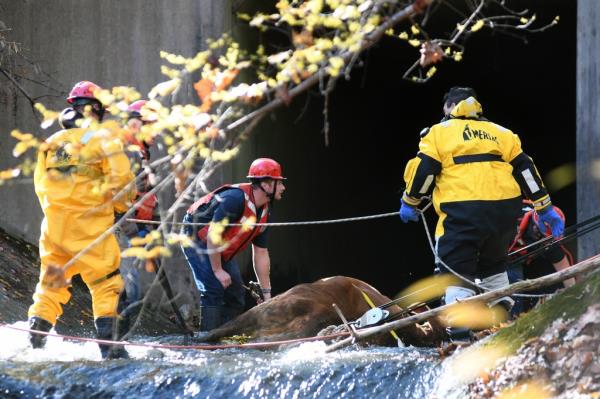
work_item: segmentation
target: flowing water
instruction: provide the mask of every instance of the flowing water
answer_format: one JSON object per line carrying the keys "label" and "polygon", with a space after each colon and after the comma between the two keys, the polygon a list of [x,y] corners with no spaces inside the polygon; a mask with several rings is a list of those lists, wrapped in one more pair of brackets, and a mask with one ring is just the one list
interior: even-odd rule
{"label": "flowing water", "polygon": [[[409,347],[393,348],[374,347],[366,349],[351,348],[329,354],[324,353],[325,345],[321,342],[304,343],[290,348],[277,350],[252,350],[230,349],[213,351],[157,349],[129,346],[130,359],[102,361],[96,343],[68,341],[58,337],[49,337],[45,349],[32,349],[28,343],[27,333],[0,327],[0,398],[234,398],[413,398],[448,397],[449,390],[442,376],[444,367],[435,350]],[[135,337],[136,341],[158,343],[157,338]],[[18,322],[12,326],[26,328],[26,323]]]}

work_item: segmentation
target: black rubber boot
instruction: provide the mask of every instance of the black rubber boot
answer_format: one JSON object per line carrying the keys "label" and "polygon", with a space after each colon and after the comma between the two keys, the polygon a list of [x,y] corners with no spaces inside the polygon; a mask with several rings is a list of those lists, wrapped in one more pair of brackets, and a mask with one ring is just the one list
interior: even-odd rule
{"label": "black rubber boot", "polygon": [[[97,332],[97,338],[104,340],[119,340],[119,336],[116,331],[115,324],[116,319],[109,317],[100,317],[95,320],[95,324]],[[105,359],[117,359],[122,358],[126,359],[129,358],[128,354],[123,345],[99,344],[98,345],[100,349],[102,358]]]}
{"label": "black rubber boot", "polygon": [[200,306],[201,313],[201,317],[200,330],[205,332],[210,331],[220,326],[222,324],[223,306]]}
{"label": "black rubber boot", "polygon": [[473,341],[473,333],[470,329],[466,328],[452,327],[447,327],[446,330],[451,342],[456,343],[467,343]]}
{"label": "black rubber boot", "polygon": [[[29,329],[34,330],[45,332],[49,332],[52,328],[52,324],[45,320],[41,318],[37,317],[31,317],[29,320]],[[30,342],[33,348],[41,348],[45,346],[47,336],[46,335],[31,333],[30,331],[29,336]]]}

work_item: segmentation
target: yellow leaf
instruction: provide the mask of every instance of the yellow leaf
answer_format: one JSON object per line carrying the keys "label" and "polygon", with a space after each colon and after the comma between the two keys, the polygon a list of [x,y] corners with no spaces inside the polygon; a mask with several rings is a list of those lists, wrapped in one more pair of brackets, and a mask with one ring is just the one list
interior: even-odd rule
{"label": "yellow leaf", "polygon": [[462,59],[462,52],[455,52],[453,57],[456,62],[460,62]]}
{"label": "yellow leaf", "polygon": [[149,99],[154,99],[159,96],[163,97],[172,93],[180,86],[181,82],[180,78],[176,78],[168,81],[162,82],[153,87],[148,95]]}
{"label": "yellow leaf", "polygon": [[[544,180],[549,189],[553,191],[557,191],[570,185],[575,183],[576,177],[576,170],[575,165],[571,163],[567,163],[560,166],[551,170],[545,177],[544,175]],[[595,164],[592,164],[592,175],[597,178],[594,168]]]}
{"label": "yellow leaf", "polygon": [[332,57],[329,61],[329,68],[328,66],[327,71],[331,76],[335,77],[339,75],[341,69],[344,65],[344,60],[340,57]]}
{"label": "yellow leaf", "polygon": [[156,258],[160,256],[167,257],[171,255],[171,253],[169,249],[165,247],[159,246],[157,246],[148,251],[147,250],[146,258],[153,259],[151,258]]}
{"label": "yellow leaf", "polygon": [[20,170],[16,168],[12,169],[9,169],[1,171],[0,172],[0,181],[3,180],[8,180],[19,176],[20,172]]}
{"label": "yellow leaf", "polygon": [[178,244],[184,247],[190,247],[193,245],[193,241],[190,238],[190,237],[185,234],[177,234],[171,233],[168,238],[167,241],[168,244],[173,246]]}
{"label": "yellow leaf", "polygon": [[508,354],[508,348],[500,343],[493,346],[485,346],[468,350],[458,353],[453,357],[448,365],[448,371],[451,376],[453,383],[457,381],[463,383],[471,382],[480,375],[484,370],[492,368],[502,358]]}
{"label": "yellow leaf", "polygon": [[430,78],[435,74],[437,70],[435,66],[433,66],[427,71],[426,75],[429,79]]}
{"label": "yellow leaf", "polygon": [[531,380],[520,382],[515,386],[503,390],[495,399],[518,399],[522,398],[535,399],[548,399],[554,396],[548,385],[540,381]]}
{"label": "yellow leaf", "polygon": [[419,47],[421,46],[421,42],[417,39],[412,39],[408,41],[409,44],[414,47]]}
{"label": "yellow leaf", "polygon": [[28,141],[32,139],[33,137],[33,135],[28,133],[22,133],[16,129],[11,131],[10,135],[20,141]]}
{"label": "yellow leaf", "polygon": [[144,237],[135,237],[130,240],[130,242],[131,246],[142,246],[151,243],[153,240],[152,236],[148,234]]}
{"label": "yellow leaf", "polygon": [[20,142],[15,145],[15,146],[12,153],[14,157],[18,157],[27,151],[30,147],[27,142]]}
{"label": "yellow leaf", "polygon": [[418,26],[416,25],[412,25],[411,28],[411,32],[415,35],[419,34],[420,32],[420,30]]}
{"label": "yellow leaf", "polygon": [[341,68],[344,66],[344,62],[343,58],[337,56],[335,57],[330,58],[329,63],[332,67],[337,68]]}
{"label": "yellow leaf", "polygon": [[404,308],[405,308],[418,303],[427,302],[433,299],[437,299],[444,295],[445,291],[448,286],[455,285],[459,283],[457,278],[449,274],[442,274],[421,279],[404,289],[398,294],[397,293],[396,298],[403,298],[399,305]]}
{"label": "yellow leaf", "polygon": [[122,257],[133,257],[145,259],[147,252],[143,247],[132,247],[124,250],[121,254]]}
{"label": "yellow leaf", "polygon": [[403,40],[407,40],[408,38],[408,33],[406,32],[401,32],[398,37]]}
{"label": "yellow leaf", "polygon": [[256,14],[249,23],[250,27],[251,26],[257,27],[262,25],[266,19],[267,18],[266,15],[262,14],[258,13],[260,14]]}
{"label": "yellow leaf", "polygon": [[471,32],[475,32],[481,29],[484,25],[485,24],[483,20],[479,19],[471,28]]}
{"label": "yellow leaf", "polygon": [[485,304],[481,303],[468,302],[466,303],[457,303],[445,311],[444,315],[447,319],[448,325],[455,327],[463,327],[482,330],[499,324],[507,319],[507,313],[501,306],[489,307]]}
{"label": "yellow leaf", "polygon": [[309,63],[314,64],[321,62],[324,58],[324,56],[322,52],[318,50],[312,49],[313,50],[309,49],[305,52],[306,59]]}
{"label": "yellow leaf", "polygon": [[331,16],[327,16],[321,20],[324,27],[332,29],[336,29],[340,28],[343,24],[343,21],[339,18],[338,18]]}
{"label": "yellow leaf", "polygon": [[267,56],[267,61],[271,64],[280,64],[289,59],[290,55],[292,54],[292,50],[288,50],[278,53],[274,54],[268,57]]}

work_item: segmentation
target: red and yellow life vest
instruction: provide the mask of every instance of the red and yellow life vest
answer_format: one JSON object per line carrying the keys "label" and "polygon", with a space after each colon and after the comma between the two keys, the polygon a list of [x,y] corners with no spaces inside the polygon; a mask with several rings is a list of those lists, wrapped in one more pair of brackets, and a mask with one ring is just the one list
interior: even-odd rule
{"label": "red and yellow life vest", "polygon": [[[519,220],[519,224],[517,234],[509,248],[509,252],[515,252],[519,251],[518,256],[522,256],[528,253],[527,249],[520,250],[529,244],[525,241],[524,236],[530,222],[537,223],[539,217],[531,207],[531,201],[523,200],[523,215]],[[573,256],[567,248],[560,244],[561,249],[565,254],[571,265],[574,265]],[[558,207],[554,206],[554,208],[564,223],[565,220],[564,213]],[[551,231],[548,227],[544,234],[547,237],[552,235]],[[531,259],[526,262],[526,264],[531,263]]]}
{"label": "red and yellow life vest", "polygon": [[[241,218],[231,223],[238,224],[242,224],[253,218],[258,223],[266,223],[268,218],[269,211],[268,204],[265,205],[259,220],[257,220],[257,208],[254,201],[253,190],[250,183],[243,183],[232,185],[224,185],[194,202],[188,209],[187,214],[194,214],[200,206],[210,203],[216,194],[230,188],[236,188],[242,190],[245,200],[244,208]],[[227,228],[222,237],[227,246],[222,253],[222,257],[225,261],[229,261],[239,252],[246,248],[249,243],[266,229],[266,226],[241,226],[235,225]],[[200,229],[197,234],[199,239],[206,242],[209,228],[208,225]]]}

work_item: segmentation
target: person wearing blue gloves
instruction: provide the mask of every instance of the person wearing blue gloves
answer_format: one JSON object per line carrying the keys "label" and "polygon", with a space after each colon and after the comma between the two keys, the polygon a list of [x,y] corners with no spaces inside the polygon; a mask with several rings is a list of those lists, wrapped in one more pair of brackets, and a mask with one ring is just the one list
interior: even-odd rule
{"label": "person wearing blue gloves", "polygon": [[[443,108],[445,115],[441,122],[421,132],[418,155],[407,163],[404,175],[406,187],[401,200],[400,217],[404,223],[418,221],[419,215],[417,208],[424,197],[431,195],[434,207],[439,217],[435,232],[437,255],[449,267],[469,280],[479,282],[479,288],[495,289],[508,285],[507,270],[507,250],[514,237],[516,220],[520,214],[522,194],[531,200],[538,216],[537,221],[544,231],[549,226],[554,237],[563,235],[564,223],[552,205],[550,197],[531,158],[523,152],[519,137],[509,130],[484,118],[482,108],[473,89],[468,87],[452,87],[444,97]],[[474,295],[478,287],[466,283],[462,286],[451,286],[446,289],[445,304]],[[508,309],[512,304],[512,299],[505,297],[491,304],[503,303]],[[448,270],[442,265],[438,265],[442,273]]]}
{"label": "person wearing blue gloves", "polygon": [[[524,259],[518,263],[509,262],[508,271],[509,281],[512,283],[526,279],[538,278],[567,268],[574,264],[573,257],[569,250],[561,244],[548,247],[544,252],[533,257]],[[509,253],[515,253],[514,258],[521,258],[528,253],[528,246],[544,238],[552,235],[551,228],[540,229],[537,223],[538,217],[529,200],[523,200],[522,213],[518,221],[517,234],[509,248]],[[538,298],[530,298],[515,297],[515,305],[511,310],[511,316],[515,317],[533,308],[538,302]],[[572,286],[577,281],[574,277],[560,283],[530,291],[529,294],[550,294],[560,289]],[[566,220],[564,214],[559,207],[554,205],[554,209],[562,220]]]}

